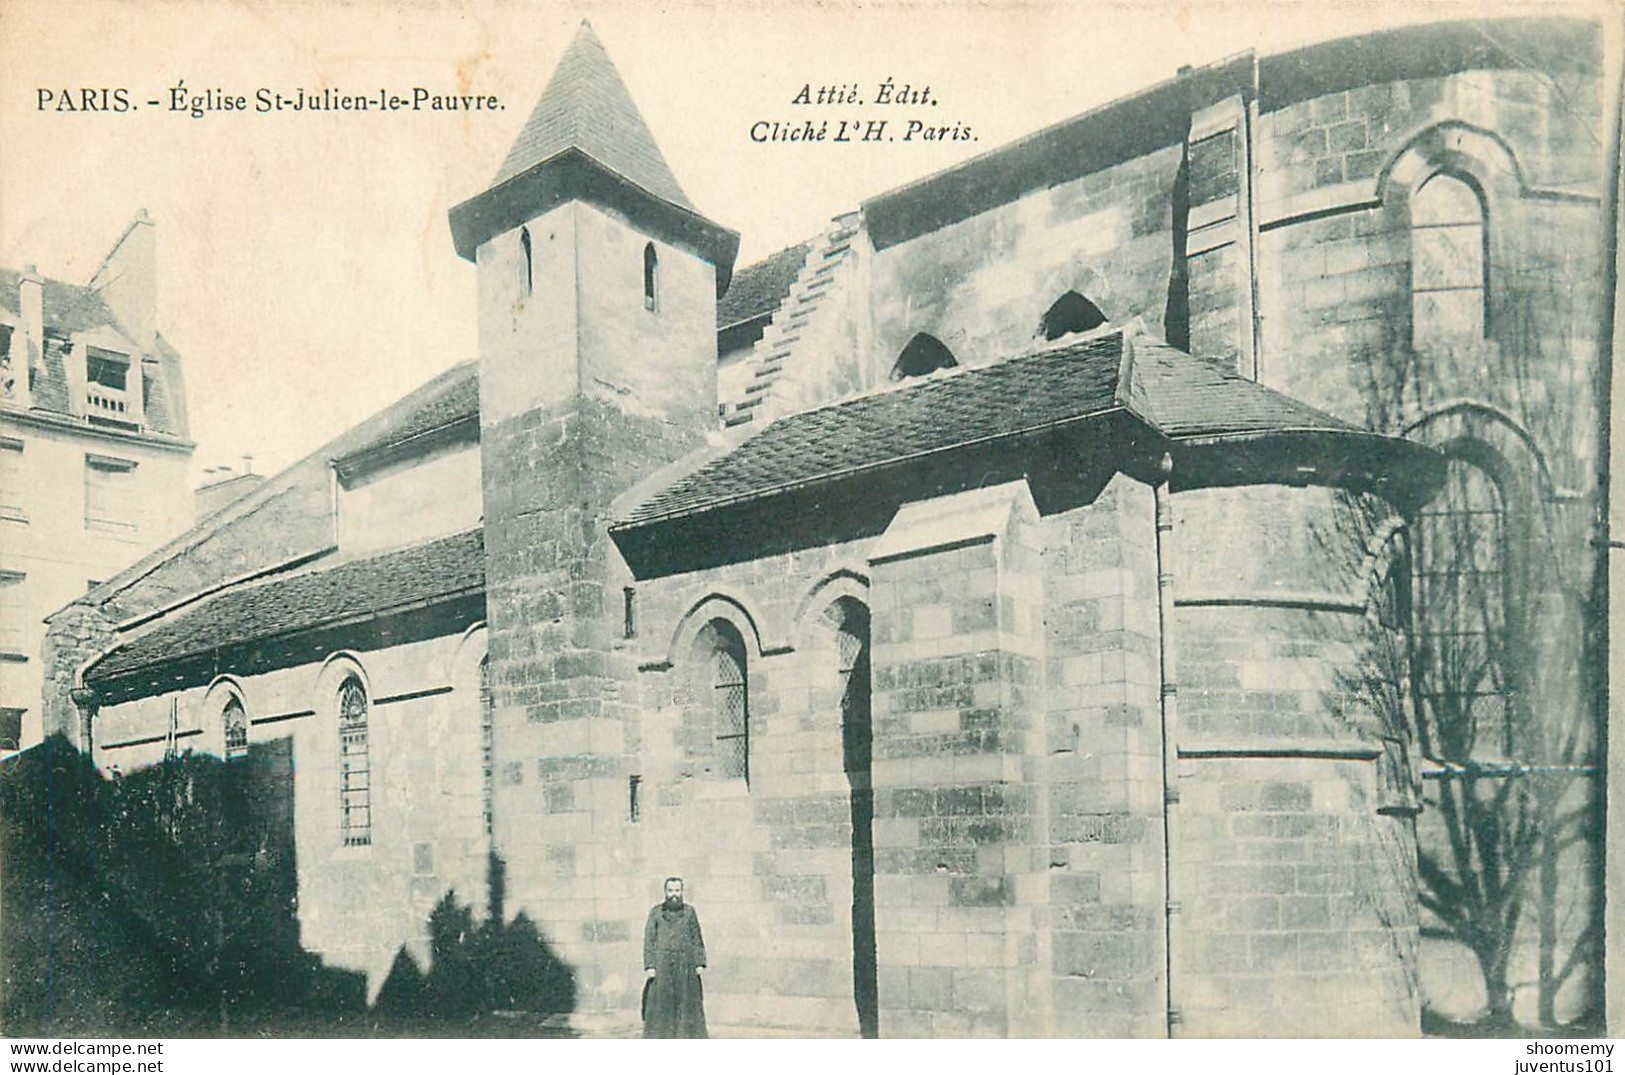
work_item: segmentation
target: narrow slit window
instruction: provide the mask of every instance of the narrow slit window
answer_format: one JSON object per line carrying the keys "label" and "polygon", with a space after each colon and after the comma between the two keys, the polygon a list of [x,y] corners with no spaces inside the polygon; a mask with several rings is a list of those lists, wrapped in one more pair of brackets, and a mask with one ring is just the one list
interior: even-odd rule
{"label": "narrow slit window", "polygon": [[479,667],[479,699],[481,718],[482,811],[484,832],[489,838],[494,832],[494,705],[489,660],[487,656],[481,660]]}
{"label": "narrow slit window", "polygon": [[533,255],[531,235],[526,227],[521,227],[520,242],[523,258],[523,281],[524,295],[529,296],[533,293],[534,275]]}
{"label": "narrow slit window", "polygon": [[650,242],[645,245],[643,256],[643,285],[644,303],[647,310],[654,311],[658,306],[658,296],[659,276],[658,257],[654,244]]}

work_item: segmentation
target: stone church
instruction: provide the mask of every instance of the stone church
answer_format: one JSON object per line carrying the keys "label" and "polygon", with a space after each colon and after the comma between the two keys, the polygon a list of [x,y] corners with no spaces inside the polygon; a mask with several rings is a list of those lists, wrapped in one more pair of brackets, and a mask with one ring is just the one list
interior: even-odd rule
{"label": "stone church", "polygon": [[[128,772],[184,750],[270,757],[287,775],[301,945],[379,988],[400,949],[422,953],[427,912],[449,890],[477,900],[491,852],[505,863],[508,909],[528,914],[576,976],[578,1028],[616,1034],[636,1027],[643,917],[667,875],[682,874],[706,928],[710,1022],[742,1032],[902,1036],[1412,1035],[1477,970],[1448,887],[1465,782],[1499,780],[1522,802],[1534,771],[1565,773],[1553,811],[1593,801],[1587,528],[1595,506],[1601,189],[1599,32],[1593,23],[1545,17],[1407,28],[1196,69],[864,202],[803,244],[737,269],[738,236],[689,201],[594,32],[583,23],[490,185],[450,211],[452,247],[478,268],[479,352],[57,613],[46,644],[47,719],[110,771]],[[1540,857],[1542,913],[1497,903],[1517,941],[1485,978],[1539,1019],[1571,1020],[1598,973],[1586,950],[1599,845],[1596,828]]]}

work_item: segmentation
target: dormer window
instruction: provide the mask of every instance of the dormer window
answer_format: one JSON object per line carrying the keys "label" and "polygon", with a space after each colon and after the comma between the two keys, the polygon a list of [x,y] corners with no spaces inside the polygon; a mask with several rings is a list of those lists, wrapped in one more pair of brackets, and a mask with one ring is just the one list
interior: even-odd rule
{"label": "dormer window", "polygon": [[86,413],[90,418],[131,424],[137,420],[130,380],[132,375],[130,356],[89,346],[86,350]]}
{"label": "dormer window", "polygon": [[658,309],[658,256],[653,243],[649,242],[645,246],[643,256],[643,275],[644,305],[647,310],[654,311]]}

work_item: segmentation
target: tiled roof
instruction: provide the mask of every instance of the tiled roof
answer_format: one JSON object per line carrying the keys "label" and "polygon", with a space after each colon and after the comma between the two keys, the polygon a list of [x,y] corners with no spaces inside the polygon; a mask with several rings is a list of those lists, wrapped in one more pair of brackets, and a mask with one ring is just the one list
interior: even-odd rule
{"label": "tiled roof", "polygon": [[730,452],[698,468],[634,510],[620,525],[631,526],[698,512],[930,454],[1097,417],[1116,410],[1128,410],[1173,439],[1293,428],[1356,433],[1356,428],[1207,361],[1149,341],[1133,340],[1131,360],[1124,363],[1124,335],[1118,331],[1032,352],[997,363],[936,375],[904,386],[781,418]]}
{"label": "tiled roof", "polygon": [[764,259],[735,272],[728,290],[718,304],[717,323],[720,328],[746,321],[774,311],[783,303],[804,264],[812,244],[803,242],[777,252]]}
{"label": "tiled roof", "polygon": [[493,185],[502,183],[573,147],[652,194],[687,209],[693,210],[607,53],[588,23],[584,21],[502,164]]}
{"label": "tiled roof", "polygon": [[1228,362],[1192,356],[1157,340],[1134,339],[1129,402],[1132,410],[1165,435],[1176,440],[1298,429],[1357,433],[1359,428],[1241,375]]}
{"label": "tiled roof", "polygon": [[441,377],[441,383],[427,386],[428,396],[398,419],[389,423],[387,427],[354,448],[347,448],[341,455],[348,457],[402,442],[460,420],[477,417],[479,413],[479,379],[477,362],[468,362],[453,368]]}
{"label": "tiled roof", "polygon": [[671,486],[634,511],[627,521],[635,523],[699,510],[944,449],[1114,409],[1121,336],[1112,335],[939,378],[925,379],[896,388],[781,418],[731,451]]}
{"label": "tiled roof", "polygon": [[100,681],[145,667],[362,616],[406,609],[437,599],[482,589],[485,581],[482,531],[474,530],[378,556],[225,590],[192,607],[167,617],[147,633],[114,648],[86,673],[88,679]]}
{"label": "tiled roof", "polygon": [[[81,331],[117,322],[99,294],[86,287],[44,278],[42,299],[44,328],[64,333]],[[20,285],[23,275],[15,270],[0,269],[0,305],[20,313]]]}

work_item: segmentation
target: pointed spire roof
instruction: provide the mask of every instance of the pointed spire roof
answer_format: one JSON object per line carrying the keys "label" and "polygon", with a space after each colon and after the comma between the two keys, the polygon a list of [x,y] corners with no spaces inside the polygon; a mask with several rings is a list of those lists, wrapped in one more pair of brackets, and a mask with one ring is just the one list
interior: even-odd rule
{"label": "pointed spire roof", "polygon": [[707,218],[687,199],[611,61],[589,24],[584,21],[503,163],[491,187],[451,208],[449,221],[457,254],[471,262],[484,242],[575,200],[613,211],[635,229],[698,256],[715,267],[718,296],[726,292],[739,247],[739,234]]}
{"label": "pointed spire roof", "polygon": [[504,182],[569,149],[577,149],[618,175],[660,198],[690,210],[695,210],[669,167],[611,59],[588,22],[584,20],[500,168],[493,185]]}

